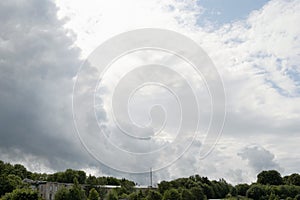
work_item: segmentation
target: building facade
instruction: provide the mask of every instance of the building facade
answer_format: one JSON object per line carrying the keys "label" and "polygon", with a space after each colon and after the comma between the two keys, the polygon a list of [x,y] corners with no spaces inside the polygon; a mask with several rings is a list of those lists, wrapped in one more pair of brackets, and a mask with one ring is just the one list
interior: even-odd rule
{"label": "building facade", "polygon": [[47,183],[37,185],[36,189],[37,189],[39,195],[42,199],[49,200],[54,200],[55,195],[58,190],[64,187],[68,189],[72,187],[73,184],[65,183],[49,182],[45,182]]}

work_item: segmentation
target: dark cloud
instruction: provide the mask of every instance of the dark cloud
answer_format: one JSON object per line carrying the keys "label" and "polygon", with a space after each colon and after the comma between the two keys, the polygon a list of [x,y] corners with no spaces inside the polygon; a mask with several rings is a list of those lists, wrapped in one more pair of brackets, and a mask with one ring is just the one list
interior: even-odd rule
{"label": "dark cloud", "polygon": [[0,122],[1,126],[0,137],[0,149],[7,150],[18,149],[25,154],[29,154],[39,156],[48,159],[52,168],[59,169],[65,168],[66,163],[73,163],[76,168],[81,161],[87,161],[87,156],[81,147],[74,132],[71,108],[72,80],[80,63],[79,56],[80,51],[73,46],[73,38],[67,37],[67,31],[62,28],[63,22],[58,20],[56,16],[57,7],[50,1],[29,0],[31,1],[1,1],[0,6],[0,96]]}
{"label": "dark cloud", "polygon": [[[74,39],[66,35],[73,35],[63,28],[64,22],[57,19],[57,8],[53,2],[36,0],[0,2],[0,122],[1,126],[0,133],[0,159],[14,163],[19,162],[23,163],[32,170],[41,170],[45,169],[62,170],[69,168],[95,168],[101,173],[122,177],[128,177],[141,183],[149,183],[148,175],[140,174],[134,175],[118,172],[96,161],[85,150],[77,137],[72,116],[72,95],[74,78],[81,63],[80,57],[80,50],[74,46]],[[116,159],[116,155],[111,155],[112,159]],[[101,120],[105,119],[105,112]]]}
{"label": "dark cloud", "polygon": [[253,146],[249,146],[242,149],[242,151],[238,153],[238,157],[239,156],[243,159],[248,161],[248,165],[253,168],[253,170],[257,173],[261,172],[263,170],[273,169],[282,170],[282,169],[279,165],[275,160],[275,156],[269,151],[260,146],[254,145]]}

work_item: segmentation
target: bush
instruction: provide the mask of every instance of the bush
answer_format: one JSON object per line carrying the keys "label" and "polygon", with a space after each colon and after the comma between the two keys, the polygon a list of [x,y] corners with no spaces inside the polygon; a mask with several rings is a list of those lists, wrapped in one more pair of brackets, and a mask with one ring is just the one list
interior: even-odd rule
{"label": "bush", "polygon": [[294,199],[296,200],[300,200],[300,194],[296,195]]}
{"label": "bush", "polygon": [[171,189],[166,191],[165,192],[163,198],[163,200],[179,200],[180,198],[180,196],[177,190],[175,189]]}
{"label": "bush", "polygon": [[39,199],[38,196],[37,192],[30,189],[26,189],[25,188],[21,189],[17,189],[12,192],[13,193],[7,193],[3,198],[2,196],[2,200],[37,200]]}
{"label": "bush", "polygon": [[247,190],[246,195],[249,198],[256,199],[254,200],[258,199],[262,199],[263,196],[265,196],[265,191],[262,185],[260,185],[256,184],[258,185],[253,185]]}
{"label": "bush", "polygon": [[146,198],[146,200],[161,200],[162,199],[162,195],[158,192],[153,190],[150,190]]}

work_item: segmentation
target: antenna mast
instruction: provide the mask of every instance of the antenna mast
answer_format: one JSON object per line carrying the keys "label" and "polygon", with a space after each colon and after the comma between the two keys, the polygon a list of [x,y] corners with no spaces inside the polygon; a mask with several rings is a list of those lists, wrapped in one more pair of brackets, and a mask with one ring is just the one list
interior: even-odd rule
{"label": "antenna mast", "polygon": [[150,188],[152,188],[152,168],[150,168]]}

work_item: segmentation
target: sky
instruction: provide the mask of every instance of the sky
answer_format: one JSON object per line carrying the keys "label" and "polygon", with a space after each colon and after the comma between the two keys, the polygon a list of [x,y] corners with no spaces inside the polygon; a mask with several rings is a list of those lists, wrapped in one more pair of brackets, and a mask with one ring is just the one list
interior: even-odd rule
{"label": "sky", "polygon": [[[80,169],[97,176],[105,175],[129,178],[141,184],[149,184],[149,175],[142,172],[153,166],[153,182],[198,174],[214,179],[224,178],[232,184],[255,181],[257,173],[263,170],[276,169],[283,175],[300,172],[300,125],[300,27],[296,25],[300,19],[300,0],[294,0],[246,1],[230,0],[168,0],[164,1],[152,0],[117,0],[105,1],[37,0],[21,1],[13,0],[0,2],[0,139],[0,159],[8,162],[24,164],[29,170],[49,173],[69,168]],[[204,58],[208,58],[213,62],[208,64],[216,69],[224,89],[225,101],[221,98],[214,99],[215,104],[211,104],[211,97],[205,81],[210,81],[210,77],[196,77],[190,65],[166,52],[145,51],[132,53],[117,60],[102,78],[102,85],[97,86],[93,94],[96,101],[95,108],[89,104],[89,96],[76,88],[76,83],[83,89],[91,83],[96,83],[99,78],[99,70],[89,66],[106,52],[100,48],[102,43],[119,34],[143,28],[154,28],[165,29],[179,33],[192,40],[203,49]],[[210,112],[214,105],[221,105],[225,104],[226,116],[223,129],[218,140],[213,142],[214,150],[204,157],[199,156],[205,143],[205,134],[207,130],[216,130],[209,123],[210,116],[222,116],[223,111]],[[195,90],[200,103],[201,121],[195,132],[195,103],[190,98]],[[159,84],[139,88],[137,84],[141,80],[160,81],[174,90],[178,98],[174,98],[172,90],[167,90]],[[162,68],[146,68],[141,71],[131,68],[140,65],[158,63],[172,66],[176,72]],[[149,127],[139,132],[127,119]],[[182,109],[186,109],[185,124],[180,127],[180,116]],[[114,117],[114,109],[125,109],[124,104],[132,113],[128,113],[119,111]],[[120,122],[124,129],[133,135],[122,134],[116,121]],[[125,152],[141,153],[142,157],[133,157]],[[107,135],[101,138],[98,133],[100,129]],[[128,88],[134,89],[136,95],[132,96]],[[164,109],[157,109],[152,105],[160,105]],[[180,128],[182,134],[176,134],[176,128]],[[156,154],[146,154],[154,150],[158,150]],[[144,137],[155,138],[150,140],[140,139]],[[79,69],[86,69],[84,73]],[[178,101],[182,107],[178,108]],[[118,152],[118,148],[125,151]]]}

